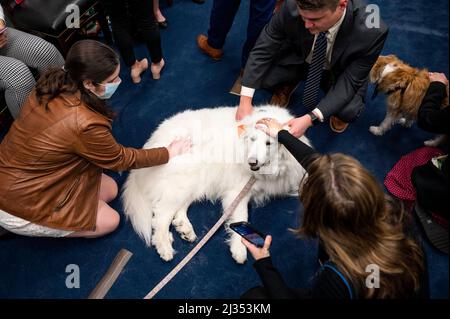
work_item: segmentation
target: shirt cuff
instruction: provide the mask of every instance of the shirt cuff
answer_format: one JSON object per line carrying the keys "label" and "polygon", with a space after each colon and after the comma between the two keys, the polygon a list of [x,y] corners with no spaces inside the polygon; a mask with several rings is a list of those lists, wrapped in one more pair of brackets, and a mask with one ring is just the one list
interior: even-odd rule
{"label": "shirt cuff", "polygon": [[255,90],[254,88],[251,88],[243,86],[241,88],[241,96],[253,97]]}
{"label": "shirt cuff", "polygon": [[324,121],[324,117],[322,112],[317,108],[315,108],[312,112],[316,115],[320,122],[323,122]]}

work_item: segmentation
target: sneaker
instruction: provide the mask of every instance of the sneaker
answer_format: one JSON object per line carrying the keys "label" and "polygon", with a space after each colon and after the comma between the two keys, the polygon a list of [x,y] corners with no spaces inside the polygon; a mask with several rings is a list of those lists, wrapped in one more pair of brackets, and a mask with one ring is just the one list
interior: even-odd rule
{"label": "sneaker", "polygon": [[208,43],[208,37],[202,34],[198,36],[197,37],[197,44],[200,49],[201,50],[206,54],[215,60],[219,60],[222,58],[223,54],[223,50],[221,49],[216,49],[211,47]]}
{"label": "sneaker", "polygon": [[329,121],[331,130],[337,133],[341,133],[345,131],[349,124],[350,123],[345,122],[334,116],[331,116]]}

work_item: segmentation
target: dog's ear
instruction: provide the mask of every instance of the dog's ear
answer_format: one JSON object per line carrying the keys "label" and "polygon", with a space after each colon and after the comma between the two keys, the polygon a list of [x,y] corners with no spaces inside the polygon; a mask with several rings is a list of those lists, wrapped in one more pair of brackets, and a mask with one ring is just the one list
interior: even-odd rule
{"label": "dog's ear", "polygon": [[382,71],[385,65],[382,60],[382,57],[380,56],[375,63],[372,68],[369,75],[370,81],[372,83],[378,83],[379,79],[380,81]]}

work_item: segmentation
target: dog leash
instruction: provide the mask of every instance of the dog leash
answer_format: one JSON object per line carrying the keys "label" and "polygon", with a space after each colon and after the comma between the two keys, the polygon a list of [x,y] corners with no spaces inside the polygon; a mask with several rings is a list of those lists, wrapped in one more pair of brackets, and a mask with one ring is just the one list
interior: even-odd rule
{"label": "dog leash", "polygon": [[222,225],[229,216],[233,213],[237,206],[243,198],[251,189],[256,180],[254,176],[252,176],[228,208],[224,212],[222,216],[216,223],[200,241],[183,259],[183,260],[172,269],[172,271],[163,278],[143,299],[151,299],[181,270],[195,255],[206,243]]}

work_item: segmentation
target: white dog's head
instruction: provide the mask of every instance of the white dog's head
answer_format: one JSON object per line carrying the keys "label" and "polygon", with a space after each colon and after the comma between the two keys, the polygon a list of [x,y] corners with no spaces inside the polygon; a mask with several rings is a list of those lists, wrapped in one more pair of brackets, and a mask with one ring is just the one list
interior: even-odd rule
{"label": "white dog's head", "polygon": [[293,117],[285,110],[277,107],[264,106],[266,107],[256,107],[253,114],[242,121],[245,127],[245,132],[240,136],[244,139],[245,145],[246,164],[251,171],[260,173],[261,174],[273,174],[277,175],[279,162],[284,156],[285,149],[281,147],[276,138],[271,137],[256,127],[256,122],[263,118],[273,118],[281,123],[285,123]]}

